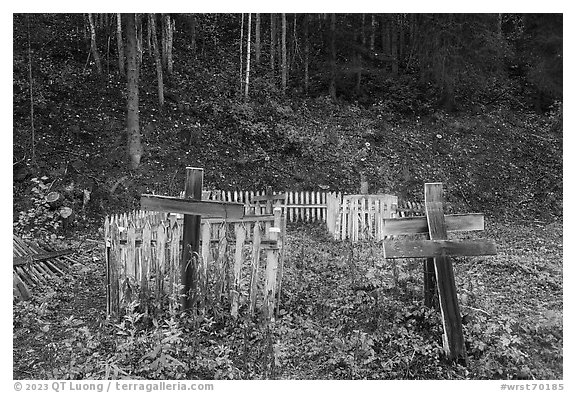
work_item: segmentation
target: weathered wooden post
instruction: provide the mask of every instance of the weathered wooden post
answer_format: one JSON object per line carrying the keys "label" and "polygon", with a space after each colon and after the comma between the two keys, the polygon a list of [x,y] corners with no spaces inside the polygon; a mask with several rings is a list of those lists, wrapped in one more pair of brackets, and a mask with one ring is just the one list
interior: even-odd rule
{"label": "weathered wooden post", "polygon": [[180,213],[184,215],[184,221],[182,245],[182,254],[180,270],[181,283],[183,287],[181,303],[183,309],[189,309],[195,304],[198,287],[198,266],[200,239],[200,224],[202,216],[206,218],[216,218],[235,219],[244,217],[244,207],[243,203],[214,201],[202,201],[203,168],[186,167],[187,173],[185,187],[184,198],[153,195],[141,195],[141,209],[174,213]]}
{"label": "weathered wooden post", "polygon": [[461,319],[451,258],[449,257],[459,255],[463,256],[492,255],[496,254],[496,246],[494,241],[486,240],[464,241],[448,241],[448,231],[471,231],[484,229],[484,216],[480,214],[458,214],[445,216],[443,210],[443,200],[442,183],[425,183],[425,201],[426,217],[419,217],[384,219],[383,235],[416,234],[428,234],[430,240],[400,241],[383,241],[383,247],[385,258],[426,258],[424,269],[424,296],[426,305],[431,305],[435,289],[434,277],[437,284],[437,290],[444,328],[443,341],[445,351],[451,359],[467,363]]}
{"label": "weathered wooden post", "polygon": [[[181,260],[181,280],[184,290],[181,302],[183,309],[190,309],[197,295],[198,283],[198,265],[200,246],[200,233],[201,215],[191,215],[185,214],[183,222],[182,257]],[[184,190],[184,198],[189,198],[197,200],[202,200],[203,174],[203,168],[198,168],[186,167],[186,178]]]}

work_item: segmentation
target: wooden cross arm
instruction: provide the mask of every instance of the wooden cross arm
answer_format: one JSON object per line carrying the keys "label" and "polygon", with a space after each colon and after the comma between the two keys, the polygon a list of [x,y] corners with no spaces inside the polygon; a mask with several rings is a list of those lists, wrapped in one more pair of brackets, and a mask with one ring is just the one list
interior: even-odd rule
{"label": "wooden cross arm", "polygon": [[[428,225],[426,217],[411,217],[409,218],[400,218],[384,219],[383,234],[386,235],[396,235],[411,234],[428,233],[429,231]],[[481,213],[474,213],[470,214],[463,214],[445,215],[446,230],[449,232],[460,231],[469,231],[484,230],[484,215]]]}
{"label": "wooden cross arm", "polygon": [[383,247],[386,258],[428,258],[444,256],[467,256],[496,255],[496,243],[492,240],[459,241],[439,240],[420,240],[416,241],[383,241]]}
{"label": "wooden cross arm", "polygon": [[235,219],[242,218],[244,214],[244,207],[243,203],[214,201],[203,201],[192,199],[187,199],[175,197],[152,195],[142,195],[140,201],[142,210],[157,211],[175,213],[181,213],[187,215],[199,215],[205,218],[220,218]]}

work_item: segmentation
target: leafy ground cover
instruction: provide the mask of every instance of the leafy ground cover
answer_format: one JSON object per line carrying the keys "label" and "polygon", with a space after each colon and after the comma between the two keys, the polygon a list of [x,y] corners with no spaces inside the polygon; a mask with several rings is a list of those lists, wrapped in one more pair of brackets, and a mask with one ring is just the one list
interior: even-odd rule
{"label": "leafy ground cover", "polygon": [[[133,309],[120,321],[106,320],[104,276],[101,246],[88,241],[70,244],[80,251],[79,263],[71,267],[68,274],[35,291],[31,301],[14,303],[14,379],[146,378],[270,379],[562,379],[563,339],[562,310],[562,221],[522,224],[490,220],[482,237],[494,238],[498,244],[498,255],[493,257],[458,258],[455,262],[455,273],[462,309],[469,362],[467,367],[452,365],[445,361],[441,348],[441,326],[439,313],[421,306],[421,262],[417,260],[383,260],[378,245],[369,242],[354,244],[332,240],[321,226],[289,226],[281,311],[276,321],[266,328],[249,319],[233,320],[224,313],[197,318],[166,314],[150,320]],[[479,236],[466,232],[462,238]]]}

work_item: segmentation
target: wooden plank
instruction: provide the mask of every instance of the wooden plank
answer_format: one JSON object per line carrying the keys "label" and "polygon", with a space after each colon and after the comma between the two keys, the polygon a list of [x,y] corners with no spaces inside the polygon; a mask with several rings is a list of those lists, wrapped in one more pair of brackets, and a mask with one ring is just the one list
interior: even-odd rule
{"label": "wooden plank", "polygon": [[[428,223],[426,217],[409,217],[407,218],[394,218],[384,219],[384,226],[383,230],[385,235],[417,234],[422,233],[428,233]],[[484,214],[480,213],[473,213],[471,214],[461,214],[447,215],[445,216],[446,231],[450,232],[463,231],[475,231],[484,230]]]}
{"label": "wooden plank", "polygon": [[[462,361],[466,363],[466,356],[465,343],[459,307],[452,263],[450,257],[446,256],[434,257],[434,264],[436,275],[440,308],[442,316],[444,330],[443,339],[443,346],[449,357],[457,362]],[[447,233],[442,205],[443,201],[443,196],[442,183],[425,183],[425,203],[426,215],[428,222],[430,240],[443,240],[447,239]]]}
{"label": "wooden plank", "polygon": [[471,241],[451,240],[438,240],[388,241],[383,241],[385,258],[423,258],[447,256],[470,256],[493,255],[497,254],[495,242],[491,240],[480,239]]}
{"label": "wooden plank", "polygon": [[252,255],[251,265],[250,282],[249,305],[249,312],[250,316],[254,315],[257,297],[257,285],[258,275],[260,256],[260,243],[261,239],[260,230],[260,223],[255,223],[254,228]]}
{"label": "wooden plank", "polygon": [[167,266],[170,266],[166,262],[167,231],[167,229],[162,221],[160,222],[156,229],[156,247],[155,260],[152,261],[152,274],[154,274],[156,284],[155,288],[157,301],[160,301],[164,293],[172,289],[169,280],[166,280]]}
{"label": "wooden plank", "polygon": [[154,211],[178,213],[189,215],[200,215],[205,218],[221,218],[234,219],[242,218],[244,214],[244,204],[235,202],[205,201],[195,198],[180,198],[167,196],[149,195],[142,195],[140,201],[141,205],[141,209],[149,211]]}
{"label": "wooden plank", "polygon": [[145,308],[143,309],[148,311],[150,295],[149,290],[150,266],[152,263],[152,247],[151,243],[152,237],[152,228],[149,221],[146,221],[143,230],[143,240],[141,248],[140,246],[141,254],[140,263],[138,267],[140,279],[140,304]]}
{"label": "wooden plank", "polygon": [[235,224],[235,234],[236,238],[233,273],[233,284],[230,290],[231,296],[231,314],[234,318],[238,316],[238,312],[240,293],[241,267],[242,269],[244,244],[246,237],[246,227],[242,224]]}
{"label": "wooden plank", "polygon": [[[264,314],[268,320],[273,320],[275,307],[277,284],[278,265],[279,259],[279,253],[278,249],[274,250],[266,250],[266,255],[267,259],[266,263],[265,278],[264,307]],[[269,229],[269,237],[271,241],[278,241],[279,236],[281,229],[281,208],[274,208],[275,217],[274,226]]]}

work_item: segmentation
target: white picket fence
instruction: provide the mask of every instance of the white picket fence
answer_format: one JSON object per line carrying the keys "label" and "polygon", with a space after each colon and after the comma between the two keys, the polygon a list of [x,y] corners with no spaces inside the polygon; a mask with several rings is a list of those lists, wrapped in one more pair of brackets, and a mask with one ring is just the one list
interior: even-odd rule
{"label": "white picket fence", "polygon": [[336,239],[356,241],[366,239],[382,240],[384,236],[382,232],[383,219],[388,218],[412,216],[424,214],[422,204],[405,201],[399,201],[397,196],[385,194],[369,195],[362,194],[356,195],[344,195],[338,192],[300,191],[276,192],[267,191],[205,191],[203,195],[204,199],[244,203],[246,214],[265,214],[266,206],[252,202],[257,197],[268,195],[285,195],[285,199],[281,200],[279,204],[283,209],[287,222],[312,222],[319,221],[326,222],[329,233],[333,234]]}

